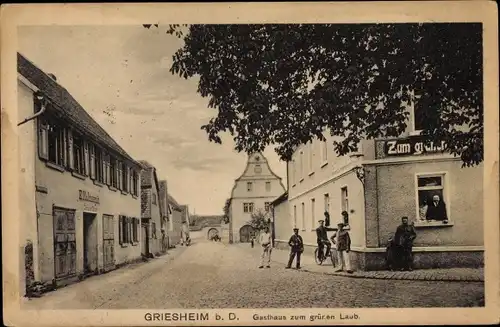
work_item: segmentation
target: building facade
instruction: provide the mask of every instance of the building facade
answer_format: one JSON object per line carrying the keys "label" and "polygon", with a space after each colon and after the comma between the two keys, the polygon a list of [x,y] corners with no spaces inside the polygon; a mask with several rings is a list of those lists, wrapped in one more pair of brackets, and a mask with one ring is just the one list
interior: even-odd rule
{"label": "building facade", "polygon": [[24,121],[19,127],[21,205],[22,221],[21,239],[33,243],[33,280],[41,282],[51,282],[59,286],[84,276],[113,269],[120,265],[140,258],[140,189],[139,180],[142,167],[118,145],[53,76],[46,74],[23,56],[18,53],[18,105],[19,119]]}
{"label": "building facade", "polygon": [[168,205],[168,196],[167,198],[168,190],[168,185],[166,180],[159,180],[159,192],[158,196],[162,214],[161,226],[162,248],[162,252],[166,252],[170,247],[168,234],[169,232],[169,222],[171,214],[170,209]]}
{"label": "building facade", "polygon": [[141,247],[142,255],[149,257],[156,255],[160,255],[164,251],[164,247],[162,241],[163,210],[160,201],[160,191],[156,168],[146,161],[140,161],[140,163],[143,167],[143,171],[141,175],[141,223],[142,239],[143,241]]}
{"label": "building facade", "polygon": [[255,232],[250,224],[252,213],[261,210],[269,214],[269,219],[271,219],[270,208],[270,202],[286,191],[281,179],[270,168],[266,158],[260,153],[249,155],[244,172],[235,181],[231,194],[229,211],[230,215],[229,238],[229,242],[250,242],[251,237]]}
{"label": "building facade", "polygon": [[[390,139],[364,140],[360,142],[357,153],[338,157],[331,146],[334,138],[325,134],[326,142],[314,141],[297,148],[287,165],[288,179],[288,200],[284,202],[276,201],[275,216],[277,246],[287,248],[286,242],[290,236],[290,228],[298,227],[307,246],[306,250],[312,253],[317,245],[315,229],[318,225],[318,220],[324,218],[324,212],[329,212],[332,228],[341,220],[341,211],[349,212],[348,222],[352,244],[351,260],[355,268],[362,270],[385,269],[385,249],[404,215],[416,227],[417,237],[414,243],[414,268],[465,266],[473,267],[483,265],[483,165],[471,168],[463,168],[460,159],[443,152],[445,144],[435,145],[425,141],[420,134],[421,125],[415,117],[420,117],[418,106],[409,106],[410,116],[407,131],[398,138]],[[431,217],[429,208],[435,196],[439,197],[442,208],[438,217]],[[288,209],[283,207],[286,202]]]}
{"label": "building facade", "polygon": [[167,197],[168,219],[169,219],[168,224],[168,231],[167,233],[169,241],[169,246],[174,247],[181,242],[182,231],[183,219],[182,210],[180,206],[173,196],[167,193]]}

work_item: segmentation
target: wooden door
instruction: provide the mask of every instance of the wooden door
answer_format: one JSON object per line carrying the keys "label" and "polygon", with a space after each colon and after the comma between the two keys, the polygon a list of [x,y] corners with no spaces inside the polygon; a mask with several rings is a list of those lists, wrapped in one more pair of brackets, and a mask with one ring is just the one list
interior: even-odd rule
{"label": "wooden door", "polygon": [[104,270],[109,270],[115,268],[114,244],[115,244],[114,235],[114,217],[111,215],[103,215],[103,260]]}
{"label": "wooden door", "polygon": [[240,242],[245,243],[250,242],[251,238],[252,237],[254,232],[253,227],[249,225],[244,225],[246,226],[241,227],[240,232]]}
{"label": "wooden door", "polygon": [[76,275],[76,244],[75,221],[75,210],[59,208],[54,207],[53,212],[54,245],[54,256],[55,274],[56,280]]}

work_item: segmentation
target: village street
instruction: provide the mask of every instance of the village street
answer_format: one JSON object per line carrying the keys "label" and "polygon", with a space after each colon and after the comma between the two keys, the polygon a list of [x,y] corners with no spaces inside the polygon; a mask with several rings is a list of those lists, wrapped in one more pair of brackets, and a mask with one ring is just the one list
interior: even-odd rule
{"label": "village street", "polygon": [[445,307],[477,305],[474,301],[479,301],[483,295],[483,284],[479,282],[458,282],[395,280],[383,280],[324,275],[303,271],[285,270],[282,263],[272,262],[270,269],[258,269],[259,248],[252,249],[247,245],[232,245],[208,242],[202,239],[195,239],[191,246],[175,248],[166,255],[146,263],[142,263],[122,268],[107,274],[96,276],[47,294],[41,298],[24,300],[24,309],[129,309],[163,308],[167,309],[180,308],[281,308],[304,307]]}

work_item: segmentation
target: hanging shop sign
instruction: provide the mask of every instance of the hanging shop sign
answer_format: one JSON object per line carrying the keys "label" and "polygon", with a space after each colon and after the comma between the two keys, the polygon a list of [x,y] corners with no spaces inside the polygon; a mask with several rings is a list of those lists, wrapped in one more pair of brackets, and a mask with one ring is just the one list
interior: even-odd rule
{"label": "hanging shop sign", "polygon": [[384,142],[384,151],[385,155],[389,156],[408,155],[419,155],[429,153],[436,153],[443,152],[446,148],[446,141],[436,142],[427,142],[421,137],[408,137],[410,138],[390,140]]}

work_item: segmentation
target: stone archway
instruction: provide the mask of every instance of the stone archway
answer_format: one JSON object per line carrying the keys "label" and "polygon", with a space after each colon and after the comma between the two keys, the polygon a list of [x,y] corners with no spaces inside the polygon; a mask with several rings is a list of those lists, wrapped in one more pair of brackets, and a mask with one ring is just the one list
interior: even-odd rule
{"label": "stone archway", "polygon": [[240,242],[242,243],[246,243],[250,242],[255,233],[255,231],[253,227],[249,225],[245,225],[241,227],[239,231],[240,237]]}
{"label": "stone archway", "polygon": [[213,237],[217,235],[219,235],[219,230],[216,228],[209,228],[208,233],[207,231],[207,236],[208,240],[212,240]]}

